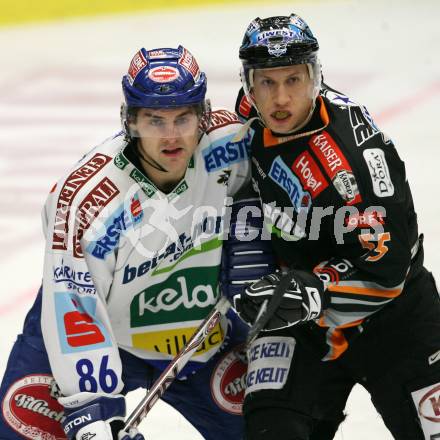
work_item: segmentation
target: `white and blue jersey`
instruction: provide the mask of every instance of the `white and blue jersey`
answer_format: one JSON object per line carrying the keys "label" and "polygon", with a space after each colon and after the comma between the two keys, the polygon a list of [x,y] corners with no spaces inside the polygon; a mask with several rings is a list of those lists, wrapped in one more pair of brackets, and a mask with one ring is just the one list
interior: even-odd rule
{"label": "white and blue jersey", "polygon": [[[114,394],[125,393],[140,386],[148,387],[183,346],[212,308],[219,295],[219,275],[224,234],[224,218],[235,194],[249,181],[250,168],[248,158],[250,138],[234,142],[233,138],[241,126],[236,115],[225,110],[217,110],[212,113],[212,125],[202,137],[183,178],[169,194],[162,193],[129,156],[129,144],[122,133],[110,138],[83,157],[56,185],[49,195],[43,211],[43,222],[46,238],[43,285],[37,300],[12,351],[0,392],[3,418],[0,424],[1,439],[31,438],[64,439],[60,426],[64,418],[63,408],[56,400],[58,393],[73,398],[83,392]],[[208,439],[241,438],[241,412],[245,367],[234,354],[237,347],[245,338],[246,328],[234,315],[227,315],[212,331],[195,353],[183,374],[198,370],[195,374],[172,385],[164,399],[174,406]],[[53,378],[60,391],[54,393]]]}
{"label": "white and blue jersey", "polygon": [[[49,196],[44,209],[46,240],[43,287],[42,330],[53,373],[63,393],[69,395],[84,391],[118,393],[123,387],[118,347],[157,365],[166,363],[176,355],[211,309],[219,296],[218,277],[221,258],[225,204],[247,181],[249,172],[248,153],[249,140],[231,141],[240,126],[236,115],[221,109],[214,112],[214,123],[202,138],[183,178],[171,193],[164,194],[127,157],[127,144],[122,133],[106,141],[86,155],[56,186]],[[226,325],[218,325],[192,358],[193,363],[204,363],[220,348],[225,336]],[[98,372],[104,368],[109,372],[106,380],[99,380]]]}

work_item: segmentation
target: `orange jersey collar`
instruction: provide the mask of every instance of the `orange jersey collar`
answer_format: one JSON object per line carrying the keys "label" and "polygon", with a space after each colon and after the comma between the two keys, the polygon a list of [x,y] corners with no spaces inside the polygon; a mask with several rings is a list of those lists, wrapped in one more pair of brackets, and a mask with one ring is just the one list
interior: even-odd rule
{"label": "orange jersey collar", "polygon": [[275,136],[270,129],[266,128],[263,129],[263,145],[266,149],[286,142],[313,134],[324,129],[328,126],[330,121],[328,113],[322,97],[319,95],[317,99],[320,106],[319,114],[323,125],[316,129],[304,132],[289,134],[285,136]]}

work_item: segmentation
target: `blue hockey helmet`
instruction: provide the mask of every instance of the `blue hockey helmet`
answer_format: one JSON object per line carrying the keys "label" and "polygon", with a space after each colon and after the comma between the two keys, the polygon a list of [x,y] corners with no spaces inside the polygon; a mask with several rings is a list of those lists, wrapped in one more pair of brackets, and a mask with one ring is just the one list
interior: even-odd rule
{"label": "blue hockey helmet", "polygon": [[317,96],[321,83],[321,74],[318,56],[319,45],[306,22],[293,12],[290,16],[278,16],[262,19],[257,17],[250,23],[245,33],[239,52],[239,57],[242,63],[241,77],[244,89],[248,96],[253,84],[253,70],[258,69],[281,67],[300,64],[307,64],[310,76],[314,81],[314,95]]}
{"label": "blue hockey helmet", "polygon": [[197,61],[187,49],[180,45],[178,48],[160,48],[149,50],[142,48],[135,54],[130,64],[128,72],[122,79],[122,87],[125,101],[121,108],[121,119],[122,125],[128,137],[137,136],[129,127],[128,120],[135,117],[138,108],[148,108],[159,109],[195,106],[199,119],[199,131],[201,135],[206,131],[210,124],[211,113],[209,100],[205,99],[207,87],[207,79],[205,73],[200,71]]}
{"label": "blue hockey helmet", "polygon": [[207,86],[207,81],[205,73],[200,71],[197,61],[186,48],[180,46],[176,48],[160,48],[151,50],[141,49],[136,53],[131,62],[128,72],[122,79],[122,86],[125,99],[125,105],[129,108],[172,108],[204,103]]}

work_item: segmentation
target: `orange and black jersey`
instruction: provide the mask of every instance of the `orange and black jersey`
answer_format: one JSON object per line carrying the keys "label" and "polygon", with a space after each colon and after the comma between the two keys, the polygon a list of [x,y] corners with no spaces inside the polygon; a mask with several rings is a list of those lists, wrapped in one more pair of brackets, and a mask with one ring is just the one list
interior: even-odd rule
{"label": "orange and black jersey", "polygon": [[[252,177],[255,188],[260,195],[266,225],[271,232],[273,245],[278,257],[290,267],[313,271],[324,281],[326,287],[324,313],[317,323],[320,328],[314,332],[320,334],[323,360],[337,359],[365,324],[364,320],[401,294],[405,284],[422,265],[423,255],[417,229],[417,220],[404,167],[390,138],[379,130],[365,107],[354,102],[346,96],[324,85],[318,98],[312,118],[300,132],[289,135],[278,135],[263,127],[257,119],[248,128],[253,132],[252,149]],[[241,90],[237,102],[237,112],[244,120],[253,117],[252,112]]]}

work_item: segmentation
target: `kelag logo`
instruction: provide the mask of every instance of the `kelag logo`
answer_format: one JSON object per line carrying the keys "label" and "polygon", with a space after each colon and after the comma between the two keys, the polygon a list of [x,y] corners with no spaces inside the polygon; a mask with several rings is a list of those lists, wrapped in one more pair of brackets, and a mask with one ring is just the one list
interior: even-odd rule
{"label": "kelag logo", "polygon": [[215,302],[218,294],[217,286],[219,266],[212,267],[199,267],[192,269],[185,269],[174,273],[160,283],[149,287],[138,294],[134,297],[130,307],[131,327],[139,327],[174,322],[199,320],[204,318]]}

